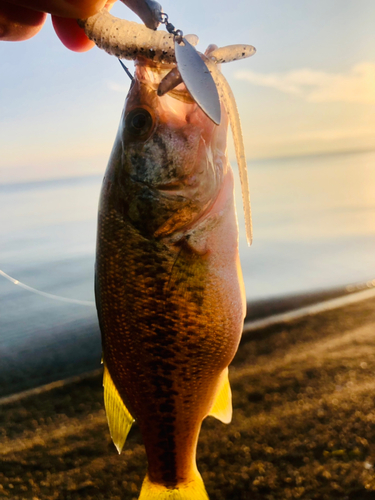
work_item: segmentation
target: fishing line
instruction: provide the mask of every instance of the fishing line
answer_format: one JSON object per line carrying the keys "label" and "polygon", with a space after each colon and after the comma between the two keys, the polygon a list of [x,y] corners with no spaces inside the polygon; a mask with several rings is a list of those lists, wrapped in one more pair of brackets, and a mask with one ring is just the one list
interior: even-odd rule
{"label": "fishing line", "polygon": [[119,57],[118,60],[120,63],[122,67],[132,82],[134,79],[133,75],[132,75],[127,67],[121,60]]}
{"label": "fishing line", "polygon": [[36,289],[27,285],[12,277],[0,269],[0,275],[12,283],[30,292],[58,301],[76,304],[82,305],[90,307],[95,307],[95,302],[69,298],[44,292]]}

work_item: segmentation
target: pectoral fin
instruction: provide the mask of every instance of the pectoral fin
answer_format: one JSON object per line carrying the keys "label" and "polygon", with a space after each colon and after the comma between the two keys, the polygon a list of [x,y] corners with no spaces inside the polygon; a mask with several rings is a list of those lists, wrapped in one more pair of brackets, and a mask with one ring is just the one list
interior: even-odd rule
{"label": "pectoral fin", "polygon": [[134,420],[121,398],[106,366],[104,362],[104,374],[103,378],[104,394],[104,401],[107,419],[111,436],[114,443],[120,454],[125,443],[126,439]]}
{"label": "pectoral fin", "polygon": [[231,390],[228,378],[228,368],[225,368],[221,374],[216,395],[215,400],[211,409],[208,415],[212,416],[216,418],[222,422],[227,424],[231,422],[232,416],[232,397]]}

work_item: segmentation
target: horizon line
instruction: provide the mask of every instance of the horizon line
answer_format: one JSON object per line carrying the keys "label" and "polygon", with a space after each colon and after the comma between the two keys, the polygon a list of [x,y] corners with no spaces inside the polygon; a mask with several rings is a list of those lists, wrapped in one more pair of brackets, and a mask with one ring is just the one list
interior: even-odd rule
{"label": "horizon line", "polygon": [[[6,182],[0,182],[0,190],[7,188],[27,188],[40,185],[44,185],[50,183],[56,183],[60,181],[62,183],[73,183],[90,179],[103,178],[105,171],[104,169],[102,173],[90,173],[71,175],[60,177],[44,177],[26,180],[18,180]],[[257,157],[247,158],[245,162],[249,163],[283,160],[313,157],[330,156],[334,156],[367,153],[375,152],[375,148],[365,148],[363,149],[354,149],[331,151],[326,152],[322,151],[311,153],[277,156]],[[228,161],[231,163],[237,164],[236,158]]]}

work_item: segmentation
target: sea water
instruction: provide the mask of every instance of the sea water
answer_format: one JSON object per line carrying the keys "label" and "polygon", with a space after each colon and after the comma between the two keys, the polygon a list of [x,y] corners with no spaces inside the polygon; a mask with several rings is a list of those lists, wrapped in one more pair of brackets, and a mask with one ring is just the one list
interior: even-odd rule
{"label": "sea water", "polygon": [[[250,249],[246,244],[240,186],[236,175],[236,198],[240,232],[240,254],[248,300],[263,299],[295,293],[311,291],[375,279],[375,151],[254,161],[248,164],[255,241]],[[94,301],[94,261],[97,209],[101,180],[99,176],[0,185],[0,269],[29,286],[55,295],[88,301]],[[66,303],[33,294],[0,277],[0,395],[38,385],[100,366],[100,336],[94,307]]]}
{"label": "sea water", "polygon": [[[250,189],[252,198],[254,233],[254,242],[251,248],[246,246],[241,206],[238,202],[241,259],[248,299],[260,298],[321,289],[375,279],[375,152],[360,153],[321,155],[262,161],[249,165]],[[239,183],[235,190],[240,193]]]}

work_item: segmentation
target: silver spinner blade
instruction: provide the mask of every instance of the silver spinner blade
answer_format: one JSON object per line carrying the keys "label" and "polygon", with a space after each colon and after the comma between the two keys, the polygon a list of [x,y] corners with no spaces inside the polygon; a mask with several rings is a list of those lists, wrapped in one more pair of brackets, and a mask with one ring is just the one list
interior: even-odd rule
{"label": "silver spinner blade", "polygon": [[215,124],[219,125],[221,120],[221,110],[219,97],[216,85],[207,67],[193,46],[184,38],[180,39],[176,38],[175,45],[175,55],[178,69],[181,75],[183,81],[192,97],[198,105]]}

